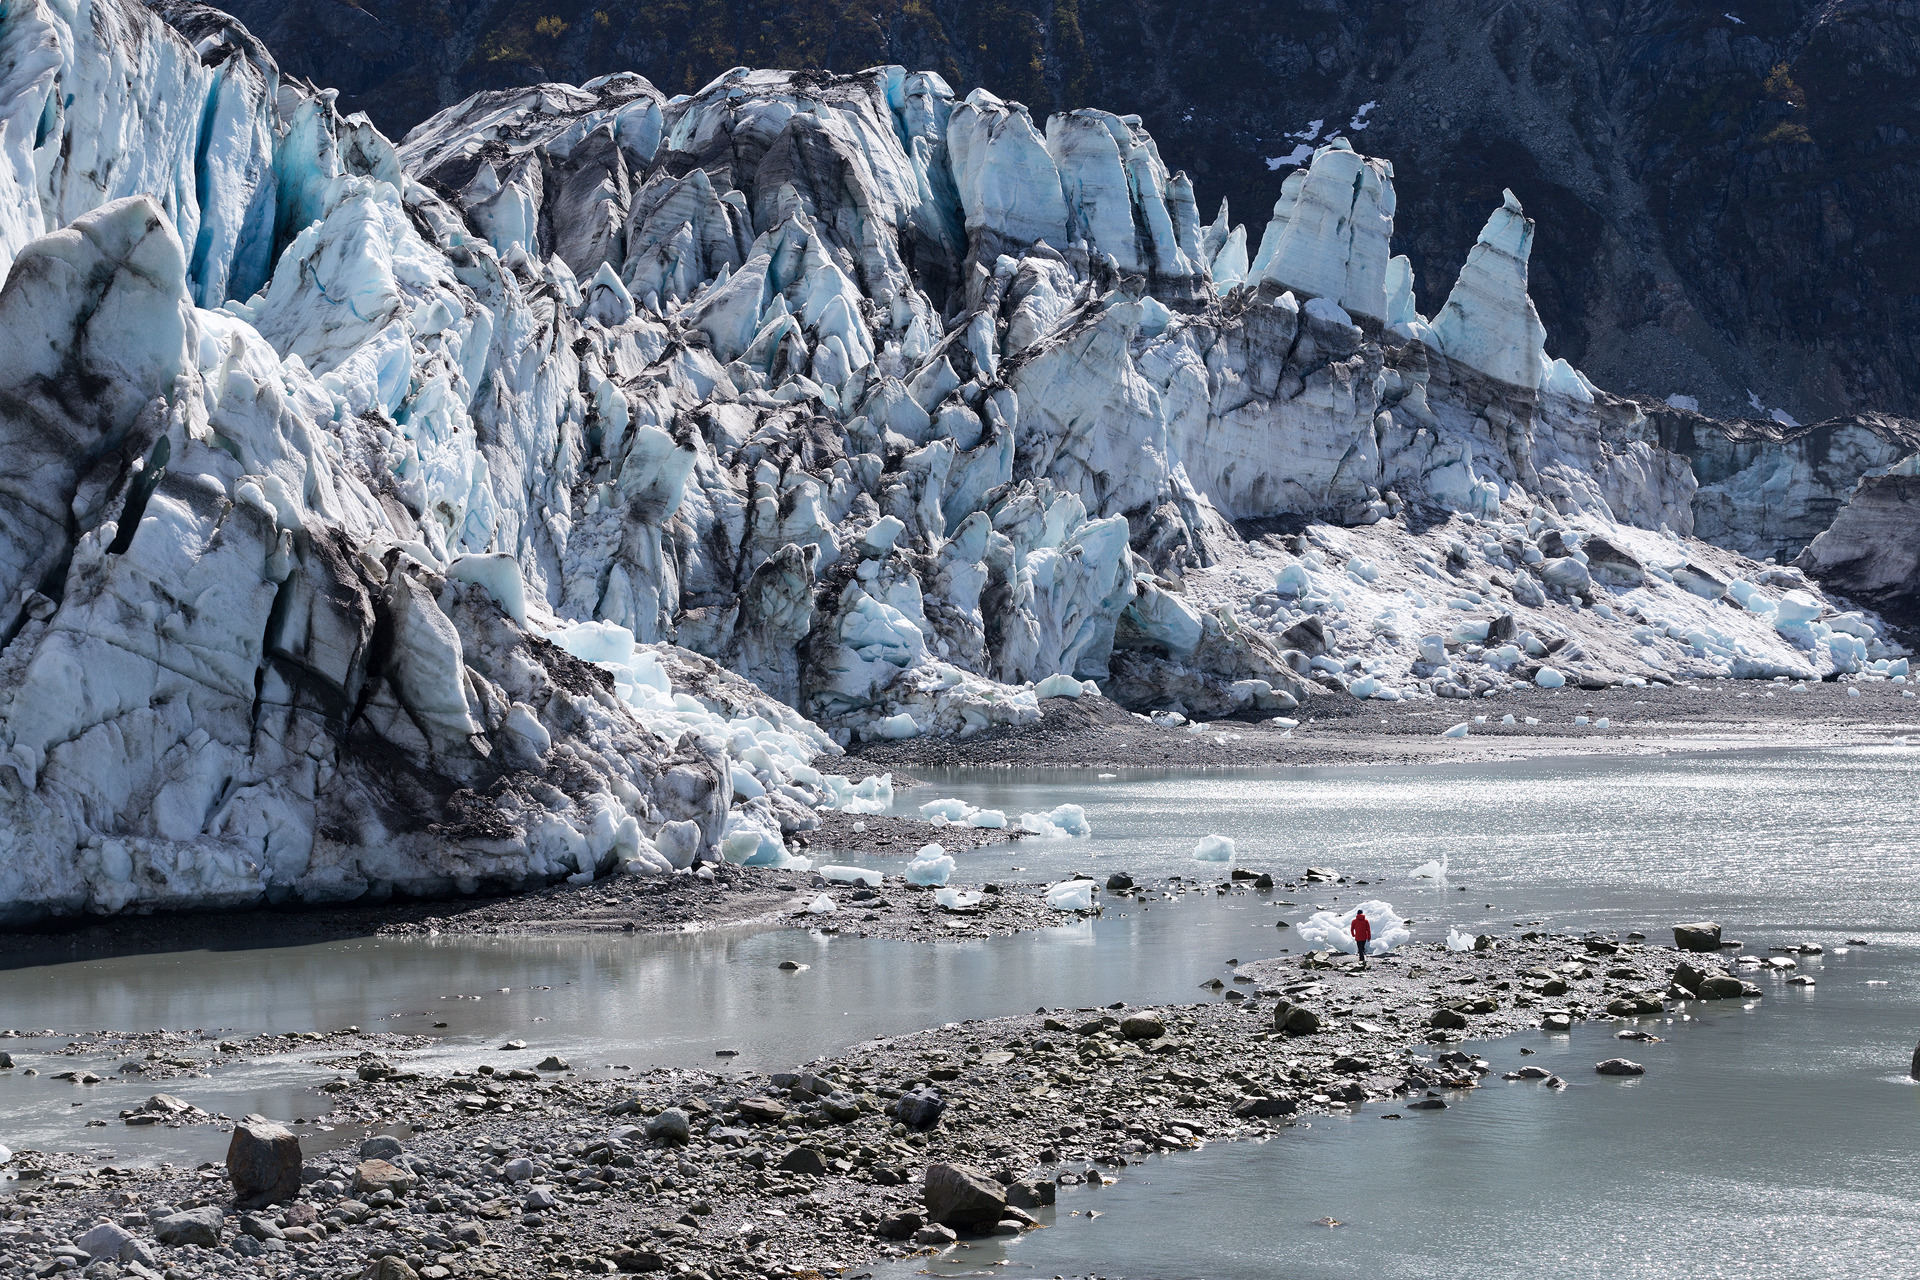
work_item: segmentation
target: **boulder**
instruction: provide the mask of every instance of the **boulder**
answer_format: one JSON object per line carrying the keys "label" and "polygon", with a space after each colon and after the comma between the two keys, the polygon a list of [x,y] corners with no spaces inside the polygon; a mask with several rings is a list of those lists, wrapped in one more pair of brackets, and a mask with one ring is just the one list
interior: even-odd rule
{"label": "boulder", "polygon": [[1631,995],[1612,1000],[1607,1006],[1607,1011],[1610,1015],[1625,1017],[1660,1014],[1664,1012],[1664,1004],[1657,1000],[1641,996]]}
{"label": "boulder", "polygon": [[1469,1026],[1468,1017],[1458,1009],[1443,1007],[1434,1011],[1429,1017],[1428,1024],[1431,1028],[1445,1030],[1463,1030]]}
{"label": "boulder", "polygon": [[417,1176],[408,1170],[383,1160],[376,1159],[363,1161],[356,1167],[353,1185],[353,1191],[375,1194],[382,1190],[392,1191],[397,1196],[419,1185]]}
{"label": "boulder", "polygon": [[1268,1118],[1295,1114],[1297,1106],[1293,1099],[1285,1097],[1250,1097],[1240,1101],[1232,1108],[1234,1116],[1242,1118]]}
{"label": "boulder", "polygon": [[875,1229],[876,1234],[886,1239],[897,1240],[905,1240],[910,1238],[925,1226],[925,1219],[917,1212],[906,1210],[894,1214],[880,1222]]}
{"label": "boulder", "polygon": [[929,1220],[951,1227],[988,1228],[1008,1215],[1005,1188],[994,1179],[976,1170],[947,1163],[929,1164],[925,1174],[923,1194]]}
{"label": "boulder", "polygon": [[1120,1030],[1126,1038],[1135,1040],[1156,1039],[1166,1034],[1165,1024],[1157,1015],[1142,1013],[1128,1016],[1121,1021]]}
{"label": "boulder", "polygon": [[538,1064],[537,1069],[544,1071],[562,1072],[571,1070],[570,1062],[556,1055],[549,1055]]}
{"label": "boulder", "polygon": [[1624,1058],[1612,1058],[1596,1064],[1596,1072],[1603,1075],[1618,1076],[1636,1076],[1645,1074],[1646,1069],[1643,1065]]}
{"label": "boulder", "polygon": [[374,1260],[361,1272],[361,1280],[419,1280],[418,1274],[402,1257],[387,1255]]}
{"label": "boulder", "polygon": [[1321,1027],[1319,1015],[1312,1010],[1283,1001],[1274,1009],[1273,1024],[1275,1031],[1294,1036],[1302,1036],[1317,1033]]}
{"label": "boulder", "polygon": [[1105,887],[1108,892],[1115,893],[1131,890],[1134,886],[1134,881],[1129,874],[1122,872],[1115,872],[1108,877]]}
{"label": "boulder", "polygon": [[736,1107],[741,1120],[751,1123],[778,1123],[786,1117],[788,1110],[785,1104],[765,1097],[754,1096],[741,1099]]}
{"label": "boulder", "polygon": [[690,1118],[686,1112],[678,1108],[667,1108],[649,1120],[645,1127],[646,1136],[650,1139],[676,1144],[685,1144],[690,1138]]}
{"label": "boulder", "polygon": [[610,1259],[619,1271],[625,1273],[643,1273],[660,1271],[665,1268],[666,1262],[662,1255],[651,1250],[628,1248],[623,1248],[610,1255]]}
{"label": "boulder", "polygon": [[896,1119],[910,1129],[918,1131],[928,1129],[937,1124],[945,1108],[946,1102],[938,1090],[927,1087],[910,1091],[896,1100],[892,1109]]}
{"label": "boulder", "polygon": [[122,1261],[137,1239],[128,1231],[116,1224],[104,1221],[74,1238],[74,1245],[85,1252],[92,1260]]}
{"label": "boulder", "polygon": [[205,1248],[217,1248],[221,1242],[222,1210],[213,1206],[205,1206],[161,1217],[153,1223],[156,1237],[162,1244],[172,1246],[196,1245]]}
{"label": "boulder", "polygon": [[1704,921],[1673,926],[1676,946],[1683,951],[1707,953],[1715,953],[1720,949],[1721,937],[1721,926],[1717,923]]}
{"label": "boulder", "polygon": [[777,1163],[776,1167],[783,1171],[803,1173],[815,1176],[824,1176],[828,1171],[827,1161],[823,1153],[813,1147],[797,1146],[785,1154]]}
{"label": "boulder", "polygon": [[403,1147],[397,1139],[384,1135],[377,1135],[368,1138],[361,1143],[357,1153],[361,1160],[377,1159],[390,1161],[403,1154]]}

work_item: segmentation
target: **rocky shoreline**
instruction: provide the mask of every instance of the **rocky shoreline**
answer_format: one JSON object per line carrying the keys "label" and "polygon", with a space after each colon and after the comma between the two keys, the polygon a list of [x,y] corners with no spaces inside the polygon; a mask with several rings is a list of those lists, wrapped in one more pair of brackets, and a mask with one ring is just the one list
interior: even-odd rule
{"label": "rocky shoreline", "polygon": [[[365,1125],[372,1136],[360,1149],[313,1156],[282,1203],[243,1212],[234,1203],[261,1175],[255,1158],[191,1169],[89,1168],[75,1157],[16,1152],[0,1210],[0,1275],[161,1275],[177,1280],[232,1274],[389,1280],[656,1272],[695,1279],[817,1277],[950,1246],[958,1235],[1011,1233],[1048,1220],[1056,1186],[1100,1183],[1150,1155],[1275,1134],[1315,1115],[1361,1110],[1388,1119],[1451,1107],[1488,1081],[1490,1067],[1461,1044],[1515,1033],[1556,1034],[1583,1020],[1618,1019],[1622,1045],[1658,1068],[1658,1021],[1717,991],[1736,1001],[1763,993],[1753,978],[1787,976],[1792,959],[1743,957],[1728,972],[1714,959],[1639,938],[1526,932],[1512,938],[1485,936],[1468,952],[1412,943],[1368,963],[1325,951],[1225,967],[1195,1004],[1047,1010],[875,1040],[774,1075],[659,1069],[628,1080],[589,1079],[535,1048],[503,1046],[498,1062],[437,1077],[409,1070],[402,1045],[372,1046],[334,1060],[335,1121]],[[1553,1089],[1565,1082],[1525,1066],[1506,1079]],[[1694,946],[1721,952],[1717,933],[1681,935]],[[1600,1072],[1638,1071],[1637,1061],[1607,1059]]]}

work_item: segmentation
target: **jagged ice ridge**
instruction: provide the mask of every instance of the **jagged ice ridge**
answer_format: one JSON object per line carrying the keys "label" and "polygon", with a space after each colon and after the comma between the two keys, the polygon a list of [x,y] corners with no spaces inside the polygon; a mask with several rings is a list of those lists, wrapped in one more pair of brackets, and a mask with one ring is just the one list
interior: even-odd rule
{"label": "jagged ice ridge", "polygon": [[[0,435],[0,917],[509,889],[618,871],[695,873],[718,857],[790,865],[785,840],[824,807],[885,808],[889,785],[836,776],[830,759],[856,739],[970,732],[1037,719],[1040,699],[1099,690],[1133,708],[1202,716],[1290,710],[1309,696],[1471,697],[1529,678],[1544,658],[1593,681],[1822,673],[1899,660],[1874,616],[1837,609],[1799,572],[1693,541],[1694,474],[1640,412],[1551,358],[1525,286],[1533,224],[1509,194],[1432,322],[1421,316],[1407,259],[1392,257],[1393,167],[1335,140],[1287,178],[1258,247],[1225,214],[1202,226],[1189,180],[1168,172],[1138,118],[1080,109],[1037,124],[1023,106],[889,66],[851,75],[733,70],[695,95],[668,98],[637,75],[476,95],[393,143],[291,77],[229,16],[175,0],[30,0],[0,14]],[[1281,514],[1303,522],[1285,542],[1243,536]]]}

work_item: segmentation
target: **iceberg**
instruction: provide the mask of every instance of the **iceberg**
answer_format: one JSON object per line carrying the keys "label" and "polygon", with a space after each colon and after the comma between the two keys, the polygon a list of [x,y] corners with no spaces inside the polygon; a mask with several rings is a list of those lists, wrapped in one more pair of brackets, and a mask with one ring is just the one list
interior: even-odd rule
{"label": "iceberg", "polygon": [[1355,914],[1364,913],[1373,932],[1367,954],[1380,954],[1411,941],[1411,930],[1390,904],[1380,900],[1369,900],[1346,912],[1318,911],[1306,921],[1295,926],[1302,937],[1314,945],[1354,954],[1357,949],[1350,931]]}
{"label": "iceberg", "polygon": [[1070,880],[1053,885],[1046,890],[1045,899],[1046,905],[1057,910],[1080,911],[1092,910],[1095,884],[1090,880]]}
{"label": "iceberg", "polygon": [[1215,834],[1210,834],[1202,839],[1194,848],[1192,856],[1194,860],[1214,862],[1232,862],[1235,858],[1235,844],[1231,838]]}
{"label": "iceberg", "polygon": [[944,886],[956,868],[955,860],[944,852],[943,847],[937,844],[929,844],[919,849],[905,868],[905,877],[908,884],[927,886]]}

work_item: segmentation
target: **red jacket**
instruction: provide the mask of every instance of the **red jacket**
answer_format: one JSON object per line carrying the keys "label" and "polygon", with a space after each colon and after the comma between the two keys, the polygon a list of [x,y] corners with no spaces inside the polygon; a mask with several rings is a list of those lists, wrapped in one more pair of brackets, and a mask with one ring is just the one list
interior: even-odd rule
{"label": "red jacket", "polygon": [[1370,942],[1372,934],[1370,922],[1363,912],[1357,912],[1350,928],[1351,935],[1358,943]]}

